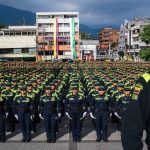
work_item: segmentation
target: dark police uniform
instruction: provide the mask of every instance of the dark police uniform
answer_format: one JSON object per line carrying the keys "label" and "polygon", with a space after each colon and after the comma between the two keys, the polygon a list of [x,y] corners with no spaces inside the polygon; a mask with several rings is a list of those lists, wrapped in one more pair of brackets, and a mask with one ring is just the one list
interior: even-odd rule
{"label": "dark police uniform", "polygon": [[[91,101],[90,108],[90,112],[92,112],[96,119],[96,125],[97,139],[98,143],[103,137],[103,140],[107,142],[107,129],[109,117],[109,104],[110,96],[104,93],[103,95],[99,95],[99,93],[97,93],[97,95],[96,93]],[[105,89],[104,87],[103,90]],[[101,87],[100,89],[102,89]]]}
{"label": "dark police uniform", "polygon": [[40,100],[39,111],[42,116],[44,119],[44,124],[46,132],[47,138],[47,142],[51,142],[52,140],[53,144],[56,140],[56,127],[58,118],[58,114],[56,114],[60,112],[60,104],[56,97],[54,95],[48,96],[45,94],[42,96],[41,96]]}
{"label": "dark police uniform", "polygon": [[76,141],[80,142],[81,140],[82,126],[82,122],[83,112],[86,112],[87,110],[87,105],[85,100],[83,96],[78,93],[75,95],[74,95],[71,93],[66,96],[65,105],[65,112],[67,112],[71,118],[71,123],[73,140],[74,142]]}
{"label": "dark police uniform", "polygon": [[[27,96],[23,96],[20,94],[21,95],[16,95],[14,99],[14,114],[17,115],[18,115],[19,122],[21,127],[21,131],[23,136],[22,142],[26,142],[24,141],[30,142],[31,138],[31,118],[34,114],[34,108],[35,108],[34,104],[34,100],[33,100],[29,97],[26,95]],[[22,88],[21,90],[27,90],[23,88]]]}
{"label": "dark police uniform", "polygon": [[0,94],[0,141],[5,142],[6,138],[5,129],[5,118],[6,116],[5,115],[7,106],[6,102],[8,102],[2,98],[1,93]]}
{"label": "dark police uniform", "polygon": [[145,129],[147,134],[146,138],[146,142],[148,146],[148,150],[150,150],[150,72],[142,75],[137,82],[134,89],[132,97],[133,100],[130,103],[127,110],[126,115],[123,122],[122,131],[121,138],[122,136],[122,142],[124,150],[142,150],[143,145],[142,141],[143,131]]}
{"label": "dark police uniform", "polygon": [[[118,129],[120,132],[121,128],[122,122],[125,116],[127,108],[132,99],[131,95],[132,94],[128,95],[123,94],[120,96],[119,97],[115,103],[114,113],[117,113],[119,120],[118,125]],[[130,92],[130,90],[126,88],[125,90],[129,90]]]}
{"label": "dark police uniform", "polygon": [[[8,114],[7,118],[8,124],[8,132],[13,132],[15,129],[15,118],[13,112],[13,103],[14,93],[10,90],[12,89],[8,90],[4,89],[2,92],[2,95],[3,99],[7,101],[8,109]],[[10,84],[6,84],[6,86],[10,86]]]}

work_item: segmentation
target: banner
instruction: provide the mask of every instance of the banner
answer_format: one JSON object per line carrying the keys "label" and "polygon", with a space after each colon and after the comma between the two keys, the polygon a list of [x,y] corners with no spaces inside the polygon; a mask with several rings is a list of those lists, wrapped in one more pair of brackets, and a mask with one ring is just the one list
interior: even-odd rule
{"label": "banner", "polygon": [[77,55],[76,56],[76,51],[75,38],[75,22],[74,18],[69,18],[70,20],[70,43],[72,58],[75,59],[76,59]]}
{"label": "banner", "polygon": [[58,56],[58,47],[59,49],[58,42],[58,18],[54,18],[54,38],[53,36],[54,44],[54,58],[56,58],[57,60]]}

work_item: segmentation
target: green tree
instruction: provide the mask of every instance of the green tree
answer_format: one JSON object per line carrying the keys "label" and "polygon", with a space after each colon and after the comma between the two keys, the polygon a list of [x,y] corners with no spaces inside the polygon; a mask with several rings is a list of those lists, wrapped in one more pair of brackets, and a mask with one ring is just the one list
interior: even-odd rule
{"label": "green tree", "polygon": [[0,29],[3,28],[5,28],[5,25],[0,24]]}
{"label": "green tree", "polygon": [[[142,32],[140,32],[139,37],[142,41],[146,43],[147,45],[150,44],[150,25],[148,25],[144,27]],[[139,54],[140,58],[145,60],[146,61],[150,60],[150,48],[144,48],[146,49],[142,49]]]}
{"label": "green tree", "polygon": [[140,50],[139,54],[140,58],[146,61],[149,61],[150,59],[150,48],[146,48],[148,49],[144,49]]}
{"label": "green tree", "polygon": [[89,38],[88,33],[84,32],[81,32],[80,35],[81,39],[85,40]]}
{"label": "green tree", "polygon": [[140,32],[139,36],[141,40],[147,44],[147,45],[150,44],[150,25],[148,25],[144,27],[142,32]]}
{"label": "green tree", "polygon": [[116,49],[118,45],[118,43],[117,42],[113,42],[111,45],[111,49],[116,50]]}

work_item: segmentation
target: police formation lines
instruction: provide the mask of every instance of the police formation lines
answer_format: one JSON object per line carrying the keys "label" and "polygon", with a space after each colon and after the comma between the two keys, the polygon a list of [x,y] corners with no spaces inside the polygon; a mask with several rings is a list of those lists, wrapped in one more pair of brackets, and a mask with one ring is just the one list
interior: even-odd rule
{"label": "police formation lines", "polygon": [[84,119],[88,115],[90,115],[93,125],[93,129],[96,129],[97,137],[96,141],[99,142],[103,140],[108,143],[108,136],[107,134],[109,121],[116,122],[118,130],[121,128],[121,123],[125,114],[127,106],[132,99],[132,95],[135,83],[139,76],[148,68],[149,64],[141,63],[134,63],[114,62],[112,63],[99,61],[91,62],[79,62],[67,63],[58,62],[54,63],[48,62],[41,63],[25,62],[5,62],[1,63],[0,78],[0,141],[3,142],[7,141],[6,132],[14,132],[15,130],[16,123],[19,123],[23,137],[21,142],[30,142],[32,137],[30,131],[37,132],[37,126],[42,120],[46,132],[47,142],[56,142],[57,138],[57,132],[59,132],[58,123],[59,125],[61,119],[66,116],[70,121],[70,129],[72,133],[73,142],[80,142],[82,137],[82,126]]}

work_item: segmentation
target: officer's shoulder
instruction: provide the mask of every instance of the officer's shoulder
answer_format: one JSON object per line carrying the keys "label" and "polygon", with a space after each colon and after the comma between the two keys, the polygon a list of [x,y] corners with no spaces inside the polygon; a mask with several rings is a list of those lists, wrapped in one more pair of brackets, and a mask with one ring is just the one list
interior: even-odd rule
{"label": "officer's shoulder", "polygon": [[122,97],[123,99],[124,95],[122,94],[118,96],[116,100],[117,101],[121,100]]}
{"label": "officer's shoulder", "polygon": [[19,98],[21,95],[20,94],[16,94],[14,98],[15,99]]}
{"label": "officer's shoulder", "polygon": [[4,89],[3,88],[2,93],[6,91],[6,89]]}
{"label": "officer's shoulder", "polygon": [[105,94],[106,97],[110,98],[110,95],[109,94]]}
{"label": "officer's shoulder", "polygon": [[46,95],[45,94],[40,97],[43,98],[46,96]]}
{"label": "officer's shoulder", "polygon": [[150,81],[150,74],[149,73],[145,73],[140,77],[144,78],[145,81],[148,82]]}
{"label": "officer's shoulder", "polygon": [[70,93],[69,92],[66,96],[67,99],[69,97],[73,94]]}

